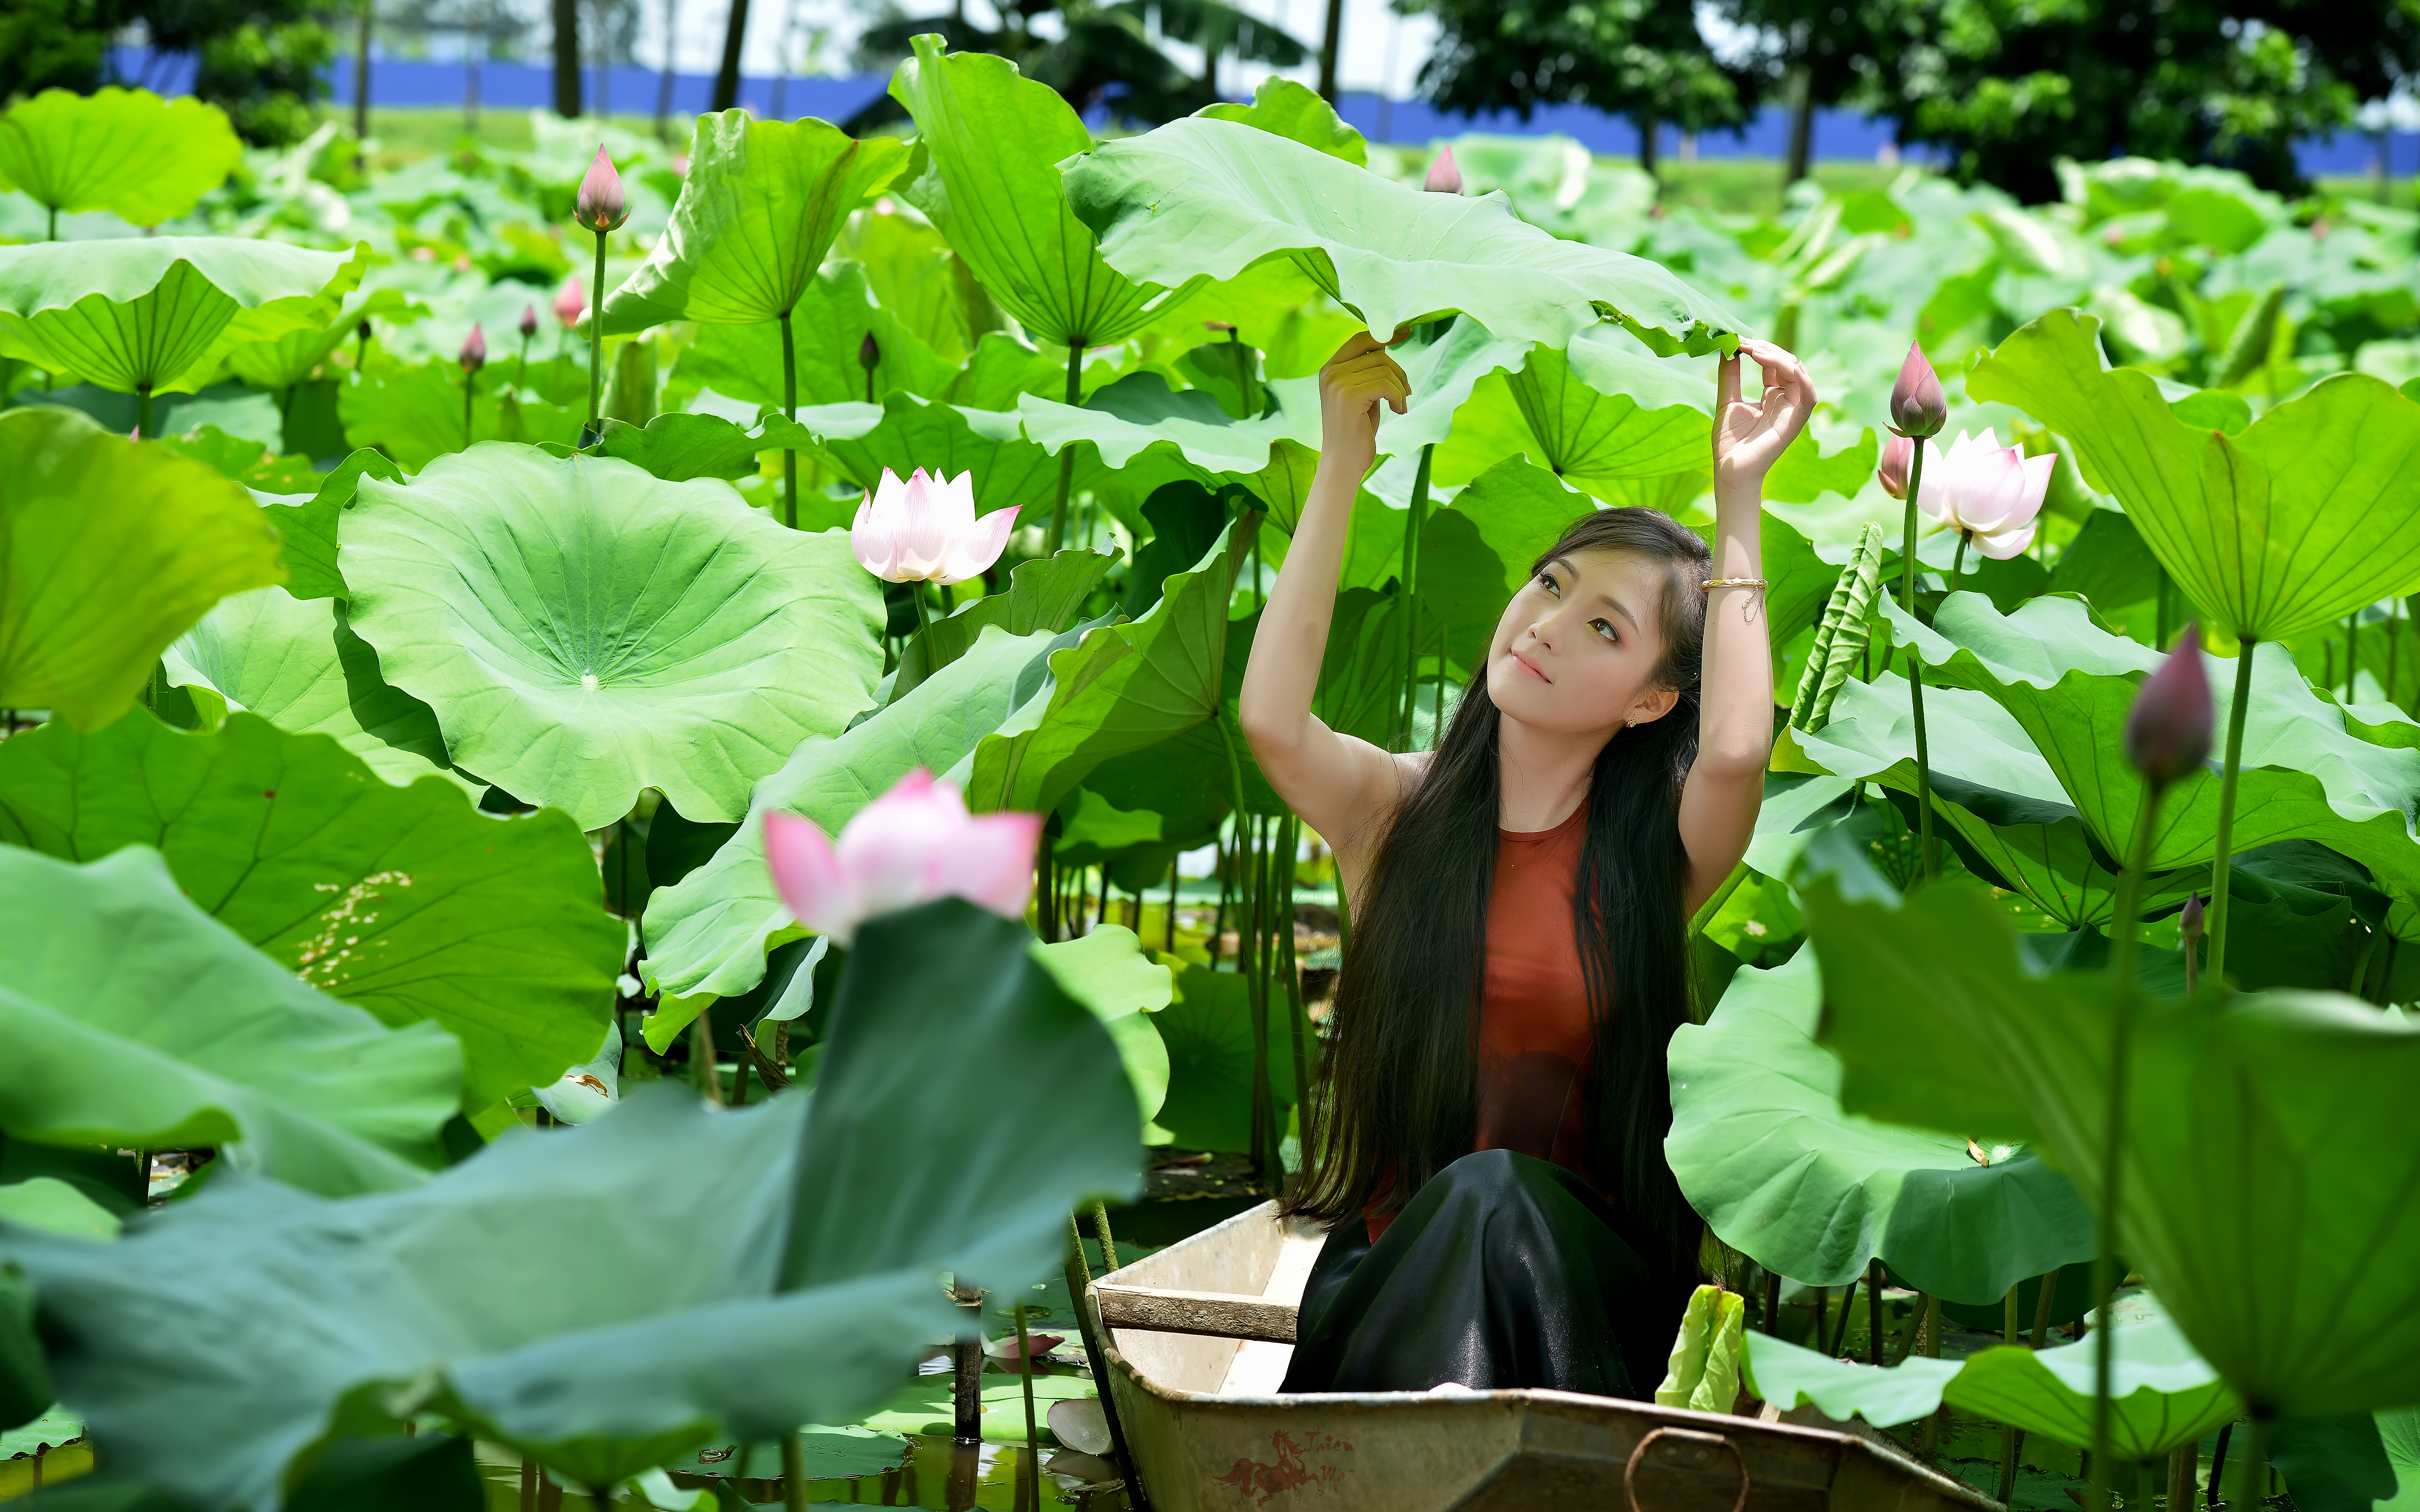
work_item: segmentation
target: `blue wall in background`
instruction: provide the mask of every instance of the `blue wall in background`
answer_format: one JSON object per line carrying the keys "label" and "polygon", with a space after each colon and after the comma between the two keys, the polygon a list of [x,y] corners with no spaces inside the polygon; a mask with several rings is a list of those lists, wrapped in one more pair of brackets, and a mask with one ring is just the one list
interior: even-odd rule
{"label": "blue wall in background", "polygon": [[[1639,138],[1632,123],[1585,106],[1541,107],[1526,124],[1511,112],[1475,117],[1450,116],[1419,100],[1387,100],[1373,94],[1345,94],[1339,114],[1372,140],[1418,144],[1475,130],[1522,134],[1564,133],[1594,152],[1635,157]],[[764,116],[845,118],[887,91],[887,75],[856,77],[743,78],[739,100]],[[465,93],[465,70],[459,64],[392,59],[373,54],[370,95],[374,105],[396,107],[461,107]],[[1893,136],[1890,121],[1828,109],[1817,113],[1813,151],[1818,159],[1873,160]],[[478,70],[481,108],[523,109],[549,106],[552,98],[551,70],[537,64],[489,64]],[[1743,131],[1703,134],[1695,147],[1699,157],[1783,157],[1788,134],[1787,112],[1772,107]],[[2305,174],[2351,175],[2368,171],[2376,147],[2366,133],[2346,132],[2301,144],[2296,155]],[[118,48],[113,57],[121,78],[167,94],[189,90],[194,69],[191,56]],[[651,69],[623,66],[606,71],[604,101],[615,114],[646,115],[654,112],[660,77]],[[707,74],[675,74],[671,110],[688,116],[706,109],[714,82]],[[2397,133],[2389,138],[2389,169],[2397,176],[2420,173],[2420,134]],[[353,69],[348,56],[333,71],[336,101],[349,105]],[[597,107],[598,69],[583,69],[583,93],[590,110]],[[1668,160],[1677,153],[1677,143],[1668,135],[1662,145]],[[1935,156],[1916,147],[1912,158]]]}

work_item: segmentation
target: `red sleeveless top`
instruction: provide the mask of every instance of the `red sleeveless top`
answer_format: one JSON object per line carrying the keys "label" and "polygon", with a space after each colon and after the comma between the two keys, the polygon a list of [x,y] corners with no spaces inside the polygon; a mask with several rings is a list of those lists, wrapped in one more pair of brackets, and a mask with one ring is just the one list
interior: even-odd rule
{"label": "red sleeveless top", "polygon": [[[1523,833],[1500,830],[1486,925],[1484,974],[1477,1026],[1478,1110],[1473,1149],[1508,1149],[1564,1166],[1596,1184],[1589,1164],[1585,1089],[1594,1041],[1575,922],[1574,898],[1586,829],[1587,803],[1548,831]],[[1364,1211],[1373,1243],[1394,1214]],[[1390,1179],[1372,1200],[1384,1200]]]}

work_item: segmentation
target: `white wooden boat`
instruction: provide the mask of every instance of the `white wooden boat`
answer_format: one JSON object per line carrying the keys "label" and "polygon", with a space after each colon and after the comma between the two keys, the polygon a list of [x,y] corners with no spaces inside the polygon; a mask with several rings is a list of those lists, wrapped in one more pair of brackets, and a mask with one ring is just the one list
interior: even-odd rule
{"label": "white wooden boat", "polygon": [[1293,1351],[1296,1308],[1323,1237],[1317,1228],[1281,1220],[1270,1202],[1094,1281],[1087,1296],[1129,1452],[1154,1512],[1321,1509],[1325,1512],[1930,1512],[1998,1505],[1979,1493],[1916,1462],[1876,1435],[1765,1417],[1727,1416],[1554,1391],[1278,1395]]}

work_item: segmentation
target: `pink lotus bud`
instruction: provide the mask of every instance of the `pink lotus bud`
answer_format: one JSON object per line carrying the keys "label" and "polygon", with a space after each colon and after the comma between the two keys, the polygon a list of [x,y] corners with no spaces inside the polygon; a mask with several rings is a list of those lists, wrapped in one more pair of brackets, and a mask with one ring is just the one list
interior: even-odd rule
{"label": "pink lotus bud", "polygon": [[586,291],[575,275],[567,278],[553,299],[551,305],[554,316],[566,330],[575,329],[587,305]]}
{"label": "pink lotus bud", "polygon": [[458,363],[467,373],[475,373],[487,363],[487,347],[480,326],[475,322],[458,353]]}
{"label": "pink lotus bud", "polygon": [[2201,896],[2196,894],[2189,898],[2180,917],[2180,940],[2184,948],[2190,949],[2204,936],[2206,926],[2205,907]]}
{"label": "pink lotus bud", "polygon": [[869,330],[861,340],[858,353],[858,360],[861,368],[870,373],[878,367],[881,358],[880,347],[873,332]]}
{"label": "pink lotus bud", "polygon": [[[1918,491],[1917,506],[1927,517],[1947,528],[1968,533],[1983,556],[2004,560],[2022,554],[2033,542],[2038,517],[2056,459],[2055,453],[2028,457],[2017,447],[2000,447],[1991,428],[1971,439],[1962,430],[1945,457],[1931,440],[1923,440],[1925,462]],[[1913,449],[1916,442],[1900,440],[1893,443]]]}
{"label": "pink lotus bud", "polygon": [[1424,191],[1460,195],[1463,192],[1464,180],[1450,146],[1443,148],[1428,169],[1423,186]]}
{"label": "pink lotus bud", "polygon": [[1912,345],[1888,401],[1892,428],[1901,435],[1921,439],[1936,435],[1947,422],[1946,403],[1937,375],[1916,343]]}
{"label": "pink lotus bud", "polygon": [[780,896],[800,923],[846,946],[863,920],[944,897],[957,896],[1007,918],[1022,918],[1033,884],[1035,849],[1043,818],[1027,812],[970,816],[957,789],[919,767],[847,821],[835,846],[814,824],[793,814],[769,810],[764,822],[767,861]]}
{"label": "pink lotus bud", "polygon": [[2184,778],[2202,765],[2211,749],[2214,718],[2212,698],[2202,661],[2198,625],[2191,625],[2173,650],[2142,687],[2132,708],[2125,732],[2126,757],[2157,786],[2164,786]]}
{"label": "pink lotus bud", "polygon": [[1878,480],[1886,493],[1895,500],[1905,500],[1910,470],[1913,463],[1916,443],[1911,439],[1894,434],[1883,443],[1877,473]]}
{"label": "pink lotus bud", "polygon": [[524,341],[533,338],[538,329],[539,321],[534,303],[525,304],[524,312],[519,322],[519,332]]}
{"label": "pink lotus bud", "polygon": [[970,471],[946,481],[917,470],[905,484],[886,468],[878,486],[861,505],[852,524],[852,546],[859,562],[877,577],[891,582],[929,581],[947,585],[978,576],[996,562],[1005,548],[1019,505],[976,517]]}
{"label": "pink lotus bud", "polygon": [[625,192],[619,176],[602,145],[580,184],[576,200],[574,220],[583,227],[600,233],[616,229],[628,220]]}

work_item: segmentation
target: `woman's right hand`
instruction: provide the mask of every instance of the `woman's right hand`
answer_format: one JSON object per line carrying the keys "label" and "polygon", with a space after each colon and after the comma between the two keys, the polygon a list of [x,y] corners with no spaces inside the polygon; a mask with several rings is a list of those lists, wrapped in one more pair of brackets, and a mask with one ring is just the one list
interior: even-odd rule
{"label": "woman's right hand", "polygon": [[1379,405],[1387,404],[1399,415],[1405,412],[1409,394],[1407,376],[1387,348],[1393,343],[1382,343],[1365,331],[1351,336],[1321,370],[1322,466],[1345,470],[1357,486],[1373,462]]}

